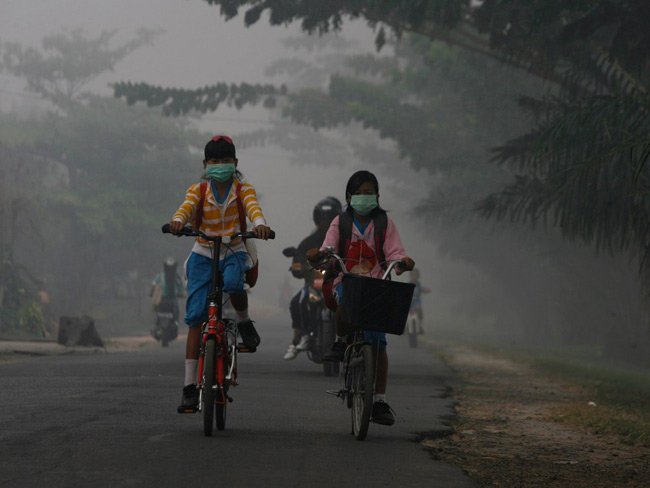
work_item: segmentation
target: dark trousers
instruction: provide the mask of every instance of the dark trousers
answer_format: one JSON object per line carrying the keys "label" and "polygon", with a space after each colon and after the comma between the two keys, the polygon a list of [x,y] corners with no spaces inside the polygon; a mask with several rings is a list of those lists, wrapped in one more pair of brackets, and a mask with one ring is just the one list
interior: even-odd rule
{"label": "dark trousers", "polygon": [[299,329],[302,333],[299,335],[306,335],[315,331],[316,322],[316,315],[317,310],[312,310],[309,305],[308,287],[304,287],[290,300],[290,311],[293,329]]}

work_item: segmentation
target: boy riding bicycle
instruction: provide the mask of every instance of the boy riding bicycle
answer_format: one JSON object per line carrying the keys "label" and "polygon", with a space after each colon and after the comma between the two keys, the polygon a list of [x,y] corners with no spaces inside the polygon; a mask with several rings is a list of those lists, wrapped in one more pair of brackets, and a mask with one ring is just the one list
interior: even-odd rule
{"label": "boy riding bicycle", "polygon": [[[237,169],[238,162],[234,144],[229,137],[220,135],[212,138],[205,147],[203,165],[207,182],[194,184],[187,190],[184,202],[177,210],[170,223],[171,233],[179,232],[186,224],[191,223],[208,236],[230,235],[240,230],[245,231],[245,218],[240,218],[240,212],[244,212],[253,225],[253,230],[258,238],[267,239],[270,233],[252,185],[243,182],[241,173]],[[198,361],[201,341],[202,324],[208,320],[207,302],[211,279],[211,266],[212,254],[211,243],[197,236],[194,245],[186,263],[187,293],[185,322],[188,326],[186,349],[185,376],[181,407],[186,410],[196,408],[199,400],[199,393],[196,385]],[[234,239],[229,248],[222,249],[220,256],[215,256],[223,274],[223,291],[229,294],[238,319],[238,329],[244,344],[252,353],[260,343],[260,338],[248,314],[248,298],[244,289],[245,271],[252,267],[243,239]]]}

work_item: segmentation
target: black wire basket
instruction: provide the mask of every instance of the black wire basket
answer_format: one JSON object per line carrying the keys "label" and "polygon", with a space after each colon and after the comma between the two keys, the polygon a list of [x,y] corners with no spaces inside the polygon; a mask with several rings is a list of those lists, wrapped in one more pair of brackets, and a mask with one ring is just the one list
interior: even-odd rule
{"label": "black wire basket", "polygon": [[384,332],[397,335],[403,334],[410,308],[415,284],[385,280],[346,273],[343,277],[343,290],[342,321],[356,329]]}

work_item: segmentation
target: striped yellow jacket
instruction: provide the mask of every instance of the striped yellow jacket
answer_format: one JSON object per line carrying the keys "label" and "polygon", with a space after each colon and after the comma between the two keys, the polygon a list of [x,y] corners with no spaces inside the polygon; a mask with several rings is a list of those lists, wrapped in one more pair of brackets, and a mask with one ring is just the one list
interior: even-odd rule
{"label": "striped yellow jacket", "polygon": [[[223,204],[218,204],[210,184],[207,185],[203,209],[202,221],[199,229],[208,236],[219,235],[230,235],[240,230],[239,215],[236,198],[236,191],[239,180],[234,177],[229,194]],[[194,221],[201,196],[200,183],[192,185],[187,191],[184,202],[175,213],[173,220],[182,222],[184,225]],[[240,195],[248,219],[253,223],[253,227],[267,224],[259,205],[254,187],[247,183],[242,183]],[[196,241],[203,246],[208,246],[212,244],[197,236]],[[241,239],[237,239],[232,242],[233,247],[240,243]]]}

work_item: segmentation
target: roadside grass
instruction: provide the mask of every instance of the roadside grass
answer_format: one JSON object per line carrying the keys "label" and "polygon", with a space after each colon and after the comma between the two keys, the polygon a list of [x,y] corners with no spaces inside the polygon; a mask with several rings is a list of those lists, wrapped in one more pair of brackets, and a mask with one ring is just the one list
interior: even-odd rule
{"label": "roadside grass", "polygon": [[[627,370],[621,367],[606,365],[599,361],[567,357],[561,352],[538,350],[525,350],[522,358],[516,359],[526,363],[550,377],[578,385],[585,389],[585,401],[567,405],[560,410],[554,419],[569,422],[583,427],[596,434],[605,436],[615,435],[624,443],[650,447],[650,374],[638,371]],[[518,352],[514,356],[518,356],[522,353]]]}
{"label": "roadside grass", "polygon": [[[557,379],[581,387],[584,392],[583,400],[564,405],[555,412],[551,419],[555,421],[568,422],[601,436],[616,436],[622,443],[650,447],[650,371],[631,370],[619,366],[606,364],[602,359],[598,350],[587,348],[541,348],[501,347],[491,345],[463,343],[463,345],[494,356],[526,364],[543,374],[553,379]],[[440,359],[444,361],[446,353],[438,352]]]}
{"label": "roadside grass", "polygon": [[650,447],[650,416],[647,411],[623,405],[612,406],[604,404],[593,406],[584,403],[569,404],[559,410],[551,419],[558,421],[565,421],[586,429],[590,432],[602,436],[615,436],[623,443],[630,445],[639,445],[645,447]]}

